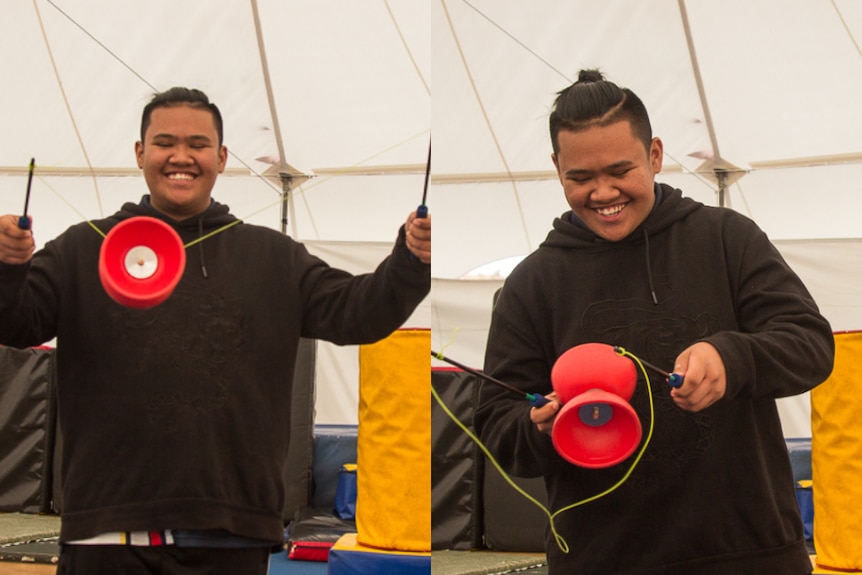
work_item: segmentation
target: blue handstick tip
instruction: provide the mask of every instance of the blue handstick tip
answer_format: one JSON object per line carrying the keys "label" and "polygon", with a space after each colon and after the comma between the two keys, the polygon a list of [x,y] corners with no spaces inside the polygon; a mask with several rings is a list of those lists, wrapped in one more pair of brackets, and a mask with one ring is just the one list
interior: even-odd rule
{"label": "blue handstick tip", "polygon": [[675,373],[671,373],[668,377],[667,381],[670,386],[676,388],[680,387],[683,383],[684,377],[680,375]]}
{"label": "blue handstick tip", "polygon": [[538,408],[543,406],[550,402],[550,400],[543,396],[538,394],[529,394],[528,392],[527,397],[532,407],[536,407]]}
{"label": "blue handstick tip", "polygon": [[30,226],[31,223],[29,217],[25,216],[21,216],[18,221],[18,225],[19,229],[21,229],[25,230],[30,229],[31,225]]}

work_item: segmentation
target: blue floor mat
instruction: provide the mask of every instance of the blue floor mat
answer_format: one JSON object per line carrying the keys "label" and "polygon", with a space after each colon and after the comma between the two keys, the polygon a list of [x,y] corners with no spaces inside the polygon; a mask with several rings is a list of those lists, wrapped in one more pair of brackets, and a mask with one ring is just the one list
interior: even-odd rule
{"label": "blue floor mat", "polygon": [[271,555],[270,562],[269,575],[327,575],[328,566],[327,562],[289,560],[287,557],[287,553],[283,551]]}

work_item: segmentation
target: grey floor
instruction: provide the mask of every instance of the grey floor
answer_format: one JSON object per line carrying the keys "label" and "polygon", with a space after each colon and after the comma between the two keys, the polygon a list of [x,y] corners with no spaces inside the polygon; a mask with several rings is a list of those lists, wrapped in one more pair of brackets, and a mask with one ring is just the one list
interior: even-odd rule
{"label": "grey floor", "polygon": [[546,559],[543,554],[525,553],[507,553],[487,551],[464,551],[442,550],[432,552],[432,575],[494,575],[517,572],[532,575],[547,574]]}

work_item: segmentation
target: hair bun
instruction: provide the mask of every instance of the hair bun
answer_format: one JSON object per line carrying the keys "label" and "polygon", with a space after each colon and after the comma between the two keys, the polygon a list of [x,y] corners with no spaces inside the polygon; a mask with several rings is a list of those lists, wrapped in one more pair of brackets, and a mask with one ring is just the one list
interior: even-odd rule
{"label": "hair bun", "polygon": [[599,82],[604,80],[603,74],[597,69],[587,69],[579,71],[577,83]]}

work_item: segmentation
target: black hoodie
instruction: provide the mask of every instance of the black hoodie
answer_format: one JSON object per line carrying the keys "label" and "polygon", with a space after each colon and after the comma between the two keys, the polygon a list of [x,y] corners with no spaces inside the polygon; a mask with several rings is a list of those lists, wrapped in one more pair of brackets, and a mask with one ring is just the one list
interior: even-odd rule
{"label": "black hoodie", "polygon": [[[663,185],[662,200],[641,226],[619,242],[608,242],[570,220],[570,212],[555,221],[546,241],[510,274],[494,307],[485,360],[486,372],[527,392],[550,393],[550,370],[559,356],[575,345],[592,342],[618,345],[649,362],[672,369],[676,355],[697,341],[707,341],[718,350],[727,371],[726,397],[699,413],[684,412],[673,403],[666,384],[658,377],[650,381],[655,407],[654,433],[641,461],[621,487],[607,496],[556,515],[555,526],[571,550],[564,554],[549,533],[546,538],[551,574],[720,574],[807,573],[811,571],[775,398],[801,393],[821,383],[831,372],[834,350],[832,331],[802,283],[752,221],[729,209],[706,207]],[[624,462],[606,469],[584,469],[567,462],[555,452],[549,436],[538,432],[529,419],[529,403],[506,391],[483,384],[475,422],[481,436],[506,469],[518,476],[545,476],[552,512],[603,492],[624,477],[638,451]],[[641,374],[631,402],[646,431],[650,425],[647,387]]]}
{"label": "black hoodie", "polygon": [[[292,380],[299,337],[324,339],[340,344],[376,342],[401,326],[430,289],[430,267],[410,258],[401,228],[393,253],[371,274],[355,276],[328,266],[290,238],[270,229],[238,222],[225,206],[214,202],[202,215],[178,223],[155,212],[147,203],[127,205],[108,219],[75,225],[41,249],[27,266],[0,266],[0,342],[20,347],[39,344],[56,336],[60,424],[64,439],[62,458],[63,514],[61,540],[80,540],[105,532],[174,529],[221,529],[237,535],[278,543],[282,541],[282,466],[287,453]],[[122,220],[136,216],[153,216],[170,223],[186,245],[204,236],[204,240],[187,248],[186,270],[173,293],[163,303],[148,309],[125,308],[111,300],[99,283],[98,264],[102,235]]]}

